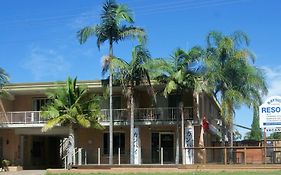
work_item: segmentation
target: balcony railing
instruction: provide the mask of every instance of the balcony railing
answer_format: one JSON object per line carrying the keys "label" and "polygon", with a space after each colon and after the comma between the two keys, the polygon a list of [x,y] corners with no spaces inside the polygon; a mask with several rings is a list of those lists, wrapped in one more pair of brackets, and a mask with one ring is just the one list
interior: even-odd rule
{"label": "balcony railing", "polygon": [[0,115],[0,123],[5,124],[38,124],[45,123],[45,120],[41,117],[40,112],[41,111],[18,111],[16,112],[1,112]]}
{"label": "balcony railing", "polygon": [[[180,108],[174,108],[168,107],[166,108],[135,108],[134,115],[135,122],[136,121],[176,121],[177,119],[181,119],[181,112]],[[113,120],[116,121],[129,121],[130,119],[130,110],[128,109],[113,109]],[[188,120],[192,120],[193,118],[193,112],[192,107],[185,107],[183,112],[184,116],[184,118]],[[109,109],[103,109],[101,113],[105,116],[104,121],[109,121]]]}
{"label": "balcony railing", "polygon": [[[176,121],[176,120],[181,118],[181,112],[180,108],[136,108],[135,111],[135,121]],[[41,124],[46,122],[46,120],[41,117],[40,112],[41,111],[18,111],[16,112],[0,112],[0,124]],[[130,117],[130,110],[126,109],[113,109],[113,117],[114,121],[129,121]],[[191,107],[185,107],[183,112],[184,116],[184,118],[188,120],[192,120],[193,118],[193,112]],[[104,117],[101,121],[109,121],[109,109],[102,109],[101,112],[102,113]]]}

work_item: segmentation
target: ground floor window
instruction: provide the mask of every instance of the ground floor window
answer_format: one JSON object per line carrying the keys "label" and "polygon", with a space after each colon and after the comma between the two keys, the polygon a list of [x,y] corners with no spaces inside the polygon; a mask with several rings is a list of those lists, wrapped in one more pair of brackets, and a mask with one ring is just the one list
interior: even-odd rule
{"label": "ground floor window", "polygon": [[[120,148],[120,154],[124,154],[125,152],[125,133],[119,132],[117,133],[113,133],[113,154],[118,154],[118,148]],[[105,154],[109,154],[109,133],[104,133],[103,140],[103,153]]]}

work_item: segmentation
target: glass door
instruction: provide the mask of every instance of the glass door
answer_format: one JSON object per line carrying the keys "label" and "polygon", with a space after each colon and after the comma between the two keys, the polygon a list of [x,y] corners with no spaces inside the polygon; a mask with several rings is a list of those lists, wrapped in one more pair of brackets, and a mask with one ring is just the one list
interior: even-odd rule
{"label": "glass door", "polygon": [[168,134],[161,134],[161,144],[160,144],[163,149],[163,162],[166,163],[174,163],[174,145],[173,140],[174,135],[170,133]]}
{"label": "glass door", "polygon": [[159,137],[159,133],[152,133],[151,140],[151,147],[152,159],[152,163],[160,163],[160,148]]}
{"label": "glass door", "polygon": [[163,148],[163,163],[174,163],[174,141],[174,134],[172,133],[152,133],[151,140],[151,146],[152,159],[152,163],[157,163],[157,164],[161,162],[161,148]]}

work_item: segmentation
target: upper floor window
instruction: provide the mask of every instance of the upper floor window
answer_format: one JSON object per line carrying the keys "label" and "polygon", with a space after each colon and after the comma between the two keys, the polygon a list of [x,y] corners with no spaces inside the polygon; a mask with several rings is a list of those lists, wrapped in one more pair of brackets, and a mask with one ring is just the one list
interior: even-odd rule
{"label": "upper floor window", "polygon": [[47,104],[50,99],[44,98],[35,98],[33,99],[33,103],[32,110],[35,111],[40,111],[42,107],[43,106]]}
{"label": "upper floor window", "polygon": [[171,107],[179,107],[181,100],[181,96],[177,94],[171,94],[173,95],[169,95],[168,98],[168,106]]}
{"label": "upper floor window", "polygon": [[[121,109],[121,96],[113,96],[112,99],[112,105],[113,109]],[[109,109],[109,99],[105,99],[107,100],[103,100],[101,104],[101,108],[104,109]]]}

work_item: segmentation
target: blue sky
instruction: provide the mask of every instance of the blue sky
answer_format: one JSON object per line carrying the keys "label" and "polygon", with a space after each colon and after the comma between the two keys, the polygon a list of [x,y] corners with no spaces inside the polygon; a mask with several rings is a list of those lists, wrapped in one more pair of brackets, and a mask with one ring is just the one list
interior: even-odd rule
{"label": "blue sky", "polygon": [[[102,46],[100,52],[96,46],[95,38],[90,39],[86,44],[80,45],[77,40],[76,33],[82,27],[98,23],[102,0],[85,0],[81,1],[73,0],[50,0],[46,1],[30,0],[7,0],[0,3],[0,56],[1,62],[0,67],[4,68],[10,75],[12,83],[66,80],[67,75],[78,76],[79,80],[101,79],[101,57],[107,53],[108,49],[107,45]],[[250,48],[256,55],[257,59],[255,65],[264,69],[267,74],[267,82],[269,86],[269,95],[281,95],[279,90],[281,85],[281,11],[281,1],[277,0],[177,0],[173,1],[147,0],[120,0],[119,3],[125,3],[135,12],[135,25],[145,28],[148,35],[148,47],[153,57],[168,57],[177,46],[186,49],[196,45],[206,46],[205,37],[210,30],[217,30],[229,34],[236,30],[241,30],[247,33],[251,40]],[[114,49],[114,54],[125,59],[130,59],[131,49],[137,43],[133,41],[120,42]],[[243,107],[236,114],[236,123],[250,127],[252,118],[250,111]]]}

